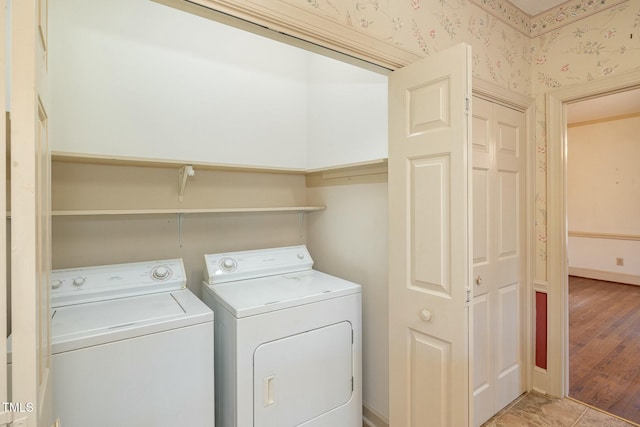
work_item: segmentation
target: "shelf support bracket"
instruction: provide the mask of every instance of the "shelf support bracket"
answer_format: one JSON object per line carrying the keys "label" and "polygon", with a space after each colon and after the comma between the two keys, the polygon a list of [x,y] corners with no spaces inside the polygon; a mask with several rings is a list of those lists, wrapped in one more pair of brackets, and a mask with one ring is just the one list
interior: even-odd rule
{"label": "shelf support bracket", "polygon": [[184,193],[188,177],[196,175],[192,165],[185,165],[179,169],[178,174],[179,196],[179,202],[183,202]]}

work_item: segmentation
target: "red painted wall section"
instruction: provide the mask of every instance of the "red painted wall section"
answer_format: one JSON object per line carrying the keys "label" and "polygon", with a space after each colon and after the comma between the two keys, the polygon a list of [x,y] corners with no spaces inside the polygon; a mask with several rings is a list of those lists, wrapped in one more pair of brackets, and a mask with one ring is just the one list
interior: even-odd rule
{"label": "red painted wall section", "polygon": [[542,292],[536,292],[536,347],[535,362],[536,366],[542,369],[547,369],[547,294]]}

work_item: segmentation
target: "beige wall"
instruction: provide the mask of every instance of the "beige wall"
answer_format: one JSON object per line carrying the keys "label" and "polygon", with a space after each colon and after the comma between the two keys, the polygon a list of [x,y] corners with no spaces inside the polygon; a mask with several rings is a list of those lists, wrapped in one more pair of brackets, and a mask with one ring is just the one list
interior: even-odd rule
{"label": "beige wall", "polygon": [[568,128],[568,163],[567,167],[568,193],[567,201],[569,230],[598,233],[629,234],[640,235],[640,169],[637,164],[640,159],[640,115],[636,117],[612,120],[579,126],[573,126]]}
{"label": "beige wall", "polygon": [[[640,171],[637,165],[640,154],[640,116],[636,116],[569,127],[568,131],[567,198],[569,236],[568,249],[569,265],[575,275],[575,269],[582,269],[636,276],[640,279],[640,224]],[[585,236],[574,236],[571,232],[619,235],[624,238],[593,238]],[[616,258],[623,258],[623,266],[617,265]],[[639,240],[627,240],[634,237]],[[623,276],[619,281],[626,281]]]}
{"label": "beige wall", "polygon": [[388,303],[387,232],[387,182],[361,184],[314,187],[308,189],[308,203],[315,205],[326,205],[328,209],[309,214],[307,243],[318,270],[358,283],[362,286],[363,354],[363,404],[388,420]]}
{"label": "beige wall", "polygon": [[[301,214],[295,212],[219,213],[183,214],[180,222],[178,214],[58,216],[53,217],[53,269],[180,257],[184,259],[188,277],[188,287],[199,296],[203,265],[203,254],[211,253],[301,244],[306,243],[305,214],[301,223]],[[178,202],[178,179],[177,168],[154,168],[53,162],[53,210],[187,208],[225,208],[291,206],[304,206],[306,199],[304,175],[196,170],[196,175],[188,180],[183,203]]]}

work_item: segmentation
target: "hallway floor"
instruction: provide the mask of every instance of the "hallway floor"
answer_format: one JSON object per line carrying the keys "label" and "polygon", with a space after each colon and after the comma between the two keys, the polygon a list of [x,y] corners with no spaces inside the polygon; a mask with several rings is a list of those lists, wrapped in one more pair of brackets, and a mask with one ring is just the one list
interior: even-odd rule
{"label": "hallway floor", "polygon": [[569,398],[563,399],[553,399],[535,392],[531,392],[521,396],[485,423],[482,427],[536,427],[540,426],[593,427],[631,427],[639,425],[625,421],[592,408]]}

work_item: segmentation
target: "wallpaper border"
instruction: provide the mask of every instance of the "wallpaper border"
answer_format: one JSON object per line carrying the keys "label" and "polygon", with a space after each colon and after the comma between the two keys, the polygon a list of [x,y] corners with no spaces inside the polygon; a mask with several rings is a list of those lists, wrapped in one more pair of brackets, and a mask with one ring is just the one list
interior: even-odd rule
{"label": "wallpaper border", "polygon": [[514,5],[505,0],[469,0],[469,1],[506,24],[530,38],[534,38],[541,35],[626,2],[630,0],[570,0],[559,6],[534,16],[529,15]]}
{"label": "wallpaper border", "polygon": [[629,0],[576,0],[569,1],[555,8],[537,15],[531,18],[530,29],[530,35],[532,38],[577,21],[628,1]]}

